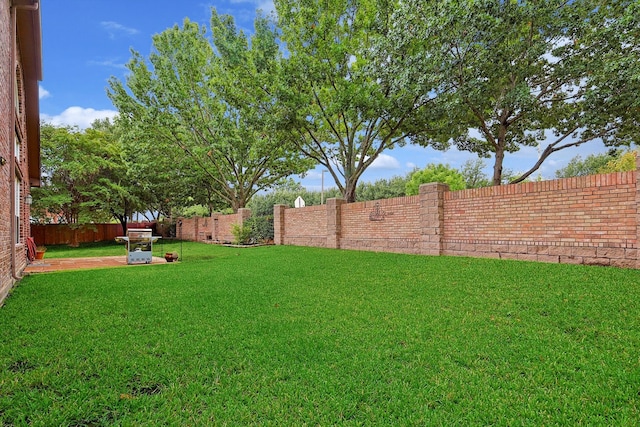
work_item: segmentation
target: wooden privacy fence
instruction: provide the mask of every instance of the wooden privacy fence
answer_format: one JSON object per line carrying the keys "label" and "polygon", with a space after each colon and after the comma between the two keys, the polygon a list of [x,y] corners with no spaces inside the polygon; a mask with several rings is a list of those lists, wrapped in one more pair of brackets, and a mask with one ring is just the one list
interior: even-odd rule
{"label": "wooden privacy fence", "polygon": [[[85,243],[105,241],[112,241],[118,236],[123,236],[122,227],[120,224],[108,223],[110,224],[75,224],[71,225],[67,224],[31,224],[31,235],[34,239],[37,245],[59,245],[63,244],[72,245],[77,245],[81,243]],[[129,223],[127,228],[151,228],[155,231],[157,223],[147,222],[141,223]]]}

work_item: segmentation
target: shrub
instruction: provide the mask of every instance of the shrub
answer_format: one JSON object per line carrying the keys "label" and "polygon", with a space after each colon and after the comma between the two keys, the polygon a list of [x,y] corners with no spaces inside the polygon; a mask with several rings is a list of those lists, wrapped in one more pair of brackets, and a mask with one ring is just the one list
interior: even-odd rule
{"label": "shrub", "polygon": [[239,225],[238,223],[234,223],[231,231],[234,237],[234,243],[239,245],[242,244],[248,244],[250,241],[251,231],[251,227],[247,225]]}
{"label": "shrub", "polygon": [[249,227],[251,231],[250,236],[250,242],[254,243],[270,241],[274,238],[273,216],[253,216],[247,220],[245,224]]}

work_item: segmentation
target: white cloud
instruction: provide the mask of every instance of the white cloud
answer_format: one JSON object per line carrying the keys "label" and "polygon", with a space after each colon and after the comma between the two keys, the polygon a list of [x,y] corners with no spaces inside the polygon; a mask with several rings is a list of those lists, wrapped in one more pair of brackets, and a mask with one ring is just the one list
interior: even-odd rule
{"label": "white cloud", "polygon": [[255,8],[262,10],[265,15],[275,11],[275,6],[273,0],[231,0],[231,4],[242,4],[246,3],[255,5]]}
{"label": "white cloud", "polygon": [[76,126],[81,129],[85,129],[91,126],[91,125],[96,119],[113,118],[119,113],[114,110],[96,110],[92,108],[84,108],[76,106],[68,108],[58,115],[53,116],[45,114],[41,114],[41,120],[56,126]]}
{"label": "white cloud", "polygon": [[397,159],[389,155],[382,153],[374,160],[370,167],[372,169],[399,169],[401,168],[400,164]]}
{"label": "white cloud", "polygon": [[43,99],[48,98],[51,96],[50,92],[45,89],[41,86],[39,86],[39,99]]}
{"label": "white cloud", "polygon": [[273,0],[263,0],[258,2],[258,9],[260,9],[266,14],[268,14],[272,12],[275,12],[275,6],[273,2]]}
{"label": "white cloud", "polygon": [[127,70],[127,68],[125,64],[118,62],[114,60],[107,59],[107,60],[100,61],[92,60],[87,63],[90,65],[101,66],[105,67],[112,68]]}
{"label": "white cloud", "polygon": [[107,31],[111,39],[113,39],[118,35],[132,36],[138,34],[140,31],[134,28],[127,27],[123,25],[113,21],[101,21],[100,26]]}

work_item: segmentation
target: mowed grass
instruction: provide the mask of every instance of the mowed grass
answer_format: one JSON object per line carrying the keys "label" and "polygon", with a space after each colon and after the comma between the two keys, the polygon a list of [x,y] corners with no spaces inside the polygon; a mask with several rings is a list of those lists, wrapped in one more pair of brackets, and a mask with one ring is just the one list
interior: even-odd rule
{"label": "mowed grass", "polygon": [[17,425],[576,425],[638,425],[640,421],[640,271],[480,259],[417,256],[281,246],[239,249],[184,243],[184,263],[33,275],[23,280],[0,309],[0,422]]}
{"label": "mowed grass", "polygon": [[[75,248],[68,245],[54,245],[48,246],[45,255],[45,259],[52,258],[91,257],[120,256],[126,256],[126,247],[124,243],[120,243],[115,241],[87,243],[81,243],[79,247]],[[188,250],[196,256],[201,256],[206,253],[204,245],[198,245],[194,246],[184,241],[182,246],[179,240],[167,239],[160,239],[152,245],[153,251],[153,256],[163,256],[167,252],[171,252],[175,251],[179,253],[184,248],[184,244],[187,244]]]}

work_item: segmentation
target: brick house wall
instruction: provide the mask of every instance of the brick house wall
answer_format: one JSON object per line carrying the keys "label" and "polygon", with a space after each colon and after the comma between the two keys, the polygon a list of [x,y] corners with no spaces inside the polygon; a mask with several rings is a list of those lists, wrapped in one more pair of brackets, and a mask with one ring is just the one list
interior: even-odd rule
{"label": "brick house wall", "polygon": [[423,184],[417,196],[348,204],[339,199],[329,199],[326,205],[294,209],[279,205],[274,207],[274,239],[276,244],[283,244],[419,254],[506,258],[559,263],[570,263],[640,268],[638,252],[640,213],[640,188],[638,184],[640,172],[640,158],[634,171],[449,192],[445,184]]}
{"label": "brick house wall", "polygon": [[[38,80],[41,80],[41,54],[40,11],[22,7],[18,10],[12,6],[12,0],[0,0],[0,158],[0,231],[0,303],[4,300],[10,289],[19,278],[27,263],[26,242],[30,234],[30,207],[27,203],[27,198],[30,194],[30,187],[40,185],[40,173]],[[20,214],[16,222],[15,205],[19,207]],[[15,89],[17,89],[18,107],[15,107]],[[19,238],[15,237],[19,228]]]}
{"label": "brick house wall", "polygon": [[[13,141],[10,116],[12,100],[8,85],[13,83],[11,72],[12,67],[11,54],[11,22],[8,2],[5,0],[0,2],[0,133],[0,156],[4,159],[10,159],[10,145]],[[9,168],[7,164],[0,166],[0,301],[13,283],[11,260],[11,248],[12,244],[11,227],[11,222],[13,215],[10,209],[10,193],[8,186],[11,184]]]}

